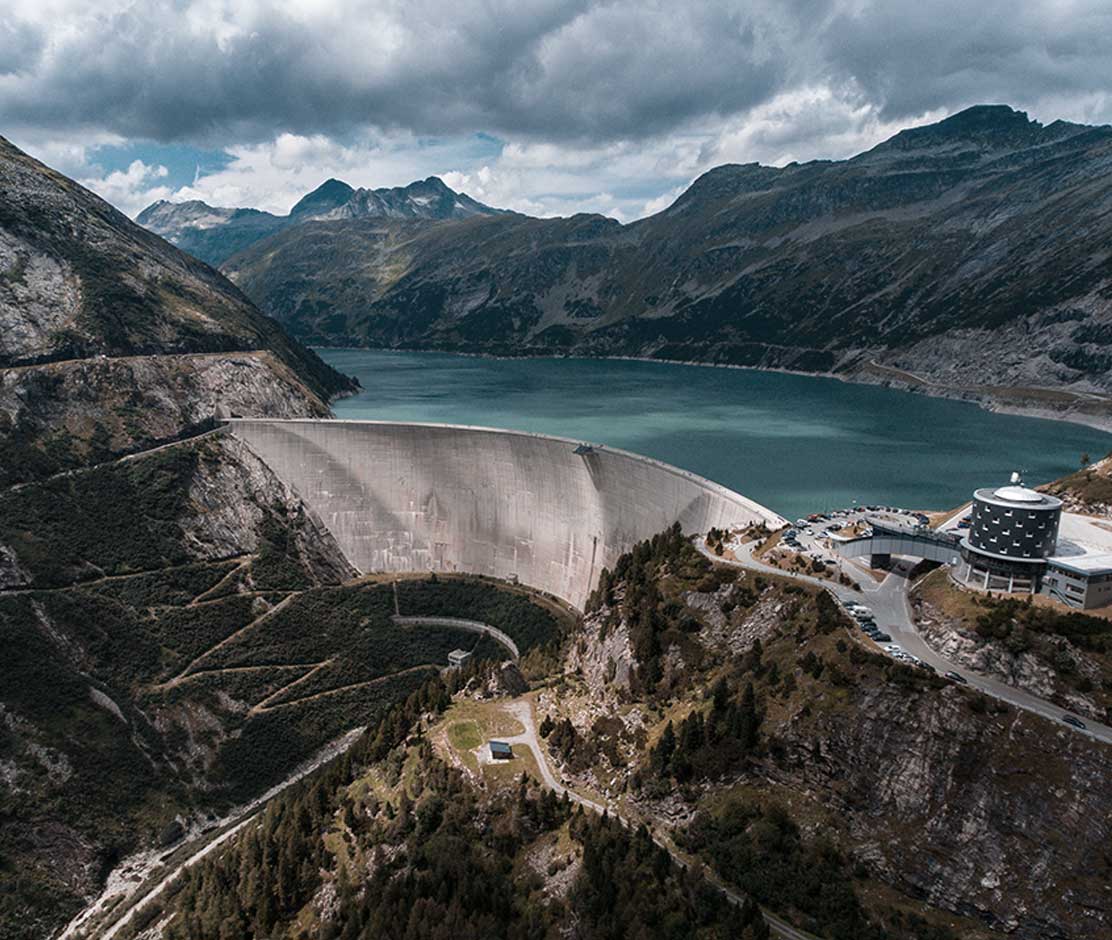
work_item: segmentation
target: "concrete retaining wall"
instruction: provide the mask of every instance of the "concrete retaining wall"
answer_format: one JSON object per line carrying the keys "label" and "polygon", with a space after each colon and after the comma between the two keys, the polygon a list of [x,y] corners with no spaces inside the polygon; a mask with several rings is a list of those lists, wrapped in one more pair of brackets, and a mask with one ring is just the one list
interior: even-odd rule
{"label": "concrete retaining wall", "polygon": [[763,521],[776,528],[785,523],[780,516],[734,492],[688,472],[642,456],[599,446],[583,456],[575,453],[577,441],[527,433],[463,426],[327,420],[237,420],[229,421],[230,428],[308,503],[336,538],[351,563],[362,572],[466,572],[513,580],[550,592],[581,609],[600,572],[636,543],[678,521],[687,534]]}
{"label": "concrete retaining wall", "polygon": [[503,631],[486,623],[452,617],[428,615],[413,616],[395,615],[390,619],[398,625],[425,626],[446,626],[489,636],[505,647],[511,654],[516,661],[521,657],[516,643]]}

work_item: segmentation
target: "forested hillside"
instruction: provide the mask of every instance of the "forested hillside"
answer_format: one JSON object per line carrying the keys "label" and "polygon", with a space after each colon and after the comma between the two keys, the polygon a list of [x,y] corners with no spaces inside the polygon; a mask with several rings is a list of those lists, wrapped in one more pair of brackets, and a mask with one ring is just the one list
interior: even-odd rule
{"label": "forested hillside", "polygon": [[754,905],[734,906],[695,873],[678,868],[643,827],[631,832],[613,820],[586,813],[525,778],[505,792],[483,793],[434,755],[426,739],[408,734],[447,703],[446,689],[434,680],[313,780],[271,804],[260,821],[217,858],[191,869],[170,901],[147,908],[136,926],[157,924],[166,940],[189,940],[218,933],[227,940],[291,934],[331,940],[489,938],[581,937],[585,940],[620,940],[632,937],[666,937],[708,940],[765,940],[770,934]]}
{"label": "forested hillside", "polygon": [[1112,861],[1102,847],[1110,833],[1100,807],[1112,799],[1112,751],[930,672],[883,656],[849,622],[828,594],[782,579],[712,564],[674,530],[641,544],[603,576],[578,639],[569,646],[563,679],[539,694],[537,707],[554,761],[579,785],[617,802],[634,817],[665,821],[680,848],[704,860],[722,880],[818,935],[837,939],[991,937],[997,932],[1038,940],[1106,936],[1111,913],[1101,899]]}
{"label": "forested hillside", "polygon": [[[0,936],[40,940],[96,895],[109,872],[126,856],[147,847],[168,848],[214,824],[230,807],[254,799],[339,735],[373,722],[438,672],[452,649],[473,650],[479,658],[502,659],[507,653],[487,638],[449,627],[408,627],[393,623],[396,599],[391,583],[360,582],[331,537],[272,473],[234,438],[219,436],[180,444],[152,454],[0,493],[0,639],[9,653],[0,666],[0,761],[6,785],[0,797]],[[523,648],[551,642],[567,630],[567,622],[515,589],[442,578],[408,583],[400,611],[483,618],[508,633]]]}

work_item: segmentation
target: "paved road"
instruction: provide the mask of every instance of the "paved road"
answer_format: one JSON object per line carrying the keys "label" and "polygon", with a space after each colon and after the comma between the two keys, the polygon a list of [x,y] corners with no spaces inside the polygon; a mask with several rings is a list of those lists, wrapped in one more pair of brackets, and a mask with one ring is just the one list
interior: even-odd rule
{"label": "paved road", "polygon": [[260,348],[230,351],[124,355],[120,356],[98,355],[77,358],[49,360],[37,363],[28,363],[0,367],[0,375],[11,373],[20,373],[36,370],[65,368],[76,365],[105,365],[153,360],[166,361],[175,361],[217,359],[240,355],[244,356],[266,354],[269,350]]}
{"label": "paved road", "polygon": [[937,382],[916,373],[882,364],[875,359],[870,359],[867,365],[881,372],[893,374],[908,383],[949,392],[970,392],[988,394],[995,392],[1009,392],[1015,395],[1021,395],[1025,392],[1044,393],[1048,392],[1054,395],[1068,396],[1078,401],[1090,401],[1107,402],[1112,400],[1107,396],[1097,393],[1057,387],[1023,386],[1007,389],[992,386],[972,385],[951,385]]}
{"label": "paved road", "polygon": [[505,633],[501,630],[483,622],[452,617],[427,615],[421,616],[409,616],[396,614],[391,616],[391,620],[395,623],[402,626],[444,626],[489,636],[502,645],[510,652],[515,661],[521,657],[516,643]]}
{"label": "paved road", "polygon": [[[877,583],[867,576],[860,577],[861,592],[824,580],[804,575],[794,575],[796,579],[830,590],[841,601],[863,603],[873,610],[879,627],[891,635],[895,644],[932,666],[940,673],[953,671],[967,679],[969,685],[995,698],[1052,720],[1059,728],[1077,732],[1107,743],[1112,743],[1112,727],[1085,718],[1086,730],[1075,729],[1061,721],[1064,711],[1061,707],[998,680],[971,671],[942,658],[918,634],[907,599],[908,585],[907,576],[915,563],[893,559],[893,568],[883,582]],[[734,551],[739,561],[731,562],[710,553],[699,539],[698,548],[713,561],[784,576],[786,572],[768,565],[751,556],[757,543],[747,543]]]}
{"label": "paved road", "polygon": [[[552,770],[537,737],[532,705],[527,699],[508,704],[506,708],[522,725],[525,730],[522,734],[501,739],[511,745],[517,744],[528,747],[532,751],[544,784],[561,796],[567,793],[568,799],[600,814],[605,811],[627,828],[631,828],[631,821],[621,816],[612,805],[605,806],[580,795],[564,785]],[[814,936],[796,928],[773,913],[763,910],[761,911],[773,934],[785,940],[815,940]],[[707,881],[733,903],[740,906],[745,902],[744,896],[732,890],[720,882],[709,872],[704,872]],[[674,862],[682,868],[686,868],[688,863],[677,851],[674,845],[652,832],[653,842],[668,852]]]}
{"label": "paved road", "polygon": [[17,492],[30,487],[40,486],[54,480],[86,474],[104,467],[146,458],[161,451],[185,445],[191,445],[204,438],[223,434],[227,432],[227,425],[217,427],[143,450],[130,453],[104,462],[77,467],[46,477],[15,484],[8,488],[7,492]]}

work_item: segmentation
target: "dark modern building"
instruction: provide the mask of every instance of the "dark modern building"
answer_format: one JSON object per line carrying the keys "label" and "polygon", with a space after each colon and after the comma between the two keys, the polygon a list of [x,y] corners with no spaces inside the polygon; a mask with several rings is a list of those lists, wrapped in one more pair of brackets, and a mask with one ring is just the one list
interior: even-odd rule
{"label": "dark modern building", "polygon": [[964,537],[956,529],[931,529],[925,526],[908,527],[880,519],[870,519],[870,534],[836,541],[834,550],[846,557],[870,556],[869,567],[886,567],[893,555],[917,557],[949,566],[953,580],[970,588],[1005,593],[1042,593],[1072,607],[1087,609],[1112,606],[1112,552],[1074,543],[1058,544],[1063,501],[1026,487],[1016,473],[1008,486],[976,489],[968,516],[969,522]]}
{"label": "dark modern building", "polygon": [[1004,592],[1037,593],[1047,568],[1047,559],[1055,553],[1062,506],[1061,499],[1027,488],[1014,474],[1012,483],[995,489],[976,489],[971,509],[969,530],[961,542],[961,563],[956,574],[959,581],[973,587]]}

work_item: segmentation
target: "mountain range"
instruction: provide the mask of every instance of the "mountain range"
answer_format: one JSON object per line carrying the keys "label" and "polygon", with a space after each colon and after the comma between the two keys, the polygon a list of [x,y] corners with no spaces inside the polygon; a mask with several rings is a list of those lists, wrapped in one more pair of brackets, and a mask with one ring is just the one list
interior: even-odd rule
{"label": "mountain range", "polygon": [[[855,158],[774,166],[722,165],[702,175],[665,211],[627,225],[596,214],[550,219],[487,212],[445,219],[347,212],[348,200],[281,229],[246,247],[229,243],[221,268],[252,299],[302,340],[314,344],[450,350],[501,355],[629,356],[832,374],[1112,426],[1112,129],[1058,121],[1044,125],[1005,105],[973,107],[935,124],[908,129]],[[207,229],[214,244],[224,227]]]}
{"label": "mountain range", "polygon": [[505,214],[451,189],[438,177],[431,177],[402,187],[373,189],[355,188],[337,179],[330,179],[298,201],[286,217],[250,208],[212,207],[199,200],[176,203],[160,200],[147,207],[137,216],[137,222],[203,261],[217,266],[235,253],[273,234],[305,222],[368,218],[394,219],[455,220]]}

